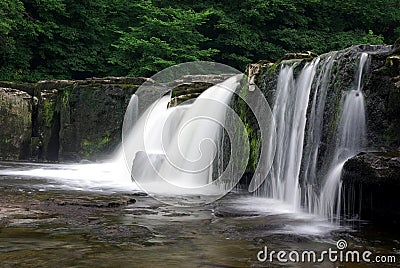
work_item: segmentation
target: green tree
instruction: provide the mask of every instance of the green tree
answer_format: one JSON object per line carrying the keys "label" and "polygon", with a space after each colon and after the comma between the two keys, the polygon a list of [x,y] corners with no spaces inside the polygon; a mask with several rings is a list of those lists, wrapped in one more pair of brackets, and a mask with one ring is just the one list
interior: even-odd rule
{"label": "green tree", "polygon": [[84,78],[94,76],[150,75],[168,66],[185,61],[202,60],[213,60],[241,69],[248,63],[264,59],[273,61],[279,59],[284,53],[311,50],[319,54],[361,43],[374,44],[385,43],[392,44],[400,35],[400,0],[365,1],[357,0],[222,0],[218,1],[170,0],[93,0],[89,1],[67,0],[2,0],[0,4],[0,80],[32,81],[56,78]]}
{"label": "green tree", "polygon": [[276,60],[281,57],[284,53],[311,50],[317,53],[323,53],[344,48],[352,45],[364,43],[371,44],[392,43],[400,33],[400,2],[396,0],[370,1],[350,0],[346,1],[316,0],[255,0],[233,1],[224,0],[216,2],[212,1],[195,1],[170,1],[170,5],[180,5],[193,7],[198,12],[211,9],[212,13],[210,21],[200,30],[204,35],[211,38],[207,45],[212,48],[217,48],[220,52],[213,59],[243,69],[247,63],[263,59]]}
{"label": "green tree", "polygon": [[32,62],[32,68],[40,70],[44,73],[56,78],[83,78],[95,75],[105,75],[108,71],[106,58],[110,41],[110,35],[106,27],[107,23],[106,18],[107,2],[102,0],[87,1],[69,0],[38,0],[29,5],[28,11],[37,21],[39,33],[40,33],[35,50],[35,56]]}
{"label": "green tree", "polygon": [[23,3],[18,0],[4,0],[0,2],[0,80],[23,80],[29,71],[30,61],[33,55],[31,48],[31,42],[36,38],[37,34],[35,30],[35,27],[30,17],[26,15]]}
{"label": "green tree", "polygon": [[113,46],[115,49],[113,56],[108,60],[123,72],[126,72],[133,76],[148,76],[169,66],[182,62],[211,59],[211,56],[217,51],[214,49],[201,49],[200,45],[208,39],[198,32],[198,28],[204,24],[207,19],[208,12],[197,13],[191,10],[167,7],[160,7],[154,6],[152,2],[147,0],[143,0],[134,3],[129,7],[135,10],[138,14],[135,19],[136,25],[131,27],[126,31],[118,31],[121,35],[119,39]]}

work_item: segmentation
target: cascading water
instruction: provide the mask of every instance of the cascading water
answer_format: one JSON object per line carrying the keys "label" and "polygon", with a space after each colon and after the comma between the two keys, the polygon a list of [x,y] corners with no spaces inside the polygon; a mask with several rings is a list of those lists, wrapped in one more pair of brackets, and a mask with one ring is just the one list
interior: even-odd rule
{"label": "cascading water", "polygon": [[[172,96],[167,94],[151,106],[147,110],[133,127],[128,136],[124,138],[124,149],[125,161],[131,168],[134,179],[142,185],[151,183],[153,191],[168,191],[171,185],[179,188],[188,190],[206,185],[212,181],[213,163],[218,150],[217,146],[224,120],[226,111],[234,91],[239,86],[241,77],[237,75],[204,91],[193,103],[167,108]],[[178,189],[173,187],[172,192]]]}
{"label": "cascading water", "polygon": [[318,182],[318,177],[319,173],[317,167],[318,157],[320,150],[321,138],[322,140],[323,117],[332,70],[333,63],[338,53],[334,52],[328,56],[326,60],[322,62],[320,70],[315,85],[315,89],[312,100],[311,109],[309,115],[306,145],[304,151],[303,169],[304,169],[303,177],[308,179],[303,180],[302,191],[305,206],[309,213],[313,213],[314,208],[318,202],[318,195],[316,193],[317,189],[315,189]]}
{"label": "cascading water", "polygon": [[311,86],[315,73],[315,69],[320,59],[318,58],[305,66],[297,79],[294,79],[293,70],[294,66],[283,66],[279,75],[275,104],[273,110],[274,119],[276,123],[276,142],[277,146],[276,150],[275,159],[270,174],[269,194],[272,198],[286,201],[290,203],[295,207],[299,207],[299,176],[303,150],[304,131],[305,127],[308,102]]}
{"label": "cascading water", "polygon": [[[333,69],[338,60],[338,54],[334,52],[315,59],[304,66],[296,77],[294,74],[299,63],[297,60],[294,64],[283,63],[278,77],[273,112],[276,128],[277,147],[274,162],[267,180],[266,189],[266,196],[289,203],[295,209],[302,207],[311,213],[318,214],[333,220],[335,216],[340,215],[340,181],[341,171],[345,162],[351,157],[357,154],[363,148],[366,129],[364,98],[362,91],[362,77],[368,58],[368,53],[360,53],[358,68],[356,74],[356,86],[345,93],[339,105],[340,115],[335,137],[337,141],[334,143],[333,156],[325,157],[325,163],[321,164],[321,145],[324,134],[324,119],[328,118],[326,104],[330,87],[335,77]],[[325,148],[325,155],[333,149]],[[341,91],[330,93],[333,97]]]}
{"label": "cascading water", "polygon": [[[339,53],[334,52],[316,58],[305,65],[299,60],[292,62],[283,62],[279,73],[273,109],[273,116],[276,128],[276,154],[264,188],[257,191],[269,197],[289,203],[294,210],[305,208],[308,212],[322,215],[333,220],[340,215],[340,177],[344,163],[363,148],[366,129],[364,99],[362,88],[362,77],[368,61],[368,53],[360,54],[354,87],[343,95],[341,101],[342,88],[332,88],[339,71],[337,67],[341,65]],[[176,194],[183,193],[192,193],[191,189],[206,185],[215,179],[215,173],[220,174],[222,170],[213,170],[214,164],[218,161],[218,168],[224,166],[223,159],[214,159],[224,155],[217,152],[224,147],[222,127],[225,119],[226,111],[234,91],[240,85],[241,75],[237,75],[222,83],[208,89],[199,96],[194,102],[174,107],[168,107],[171,100],[171,93],[166,94],[155,102],[139,117],[139,97],[132,95],[124,121],[123,145],[111,163],[75,165],[70,173],[64,166],[57,170],[15,171],[9,175],[22,175],[39,174],[43,177],[60,178],[64,180],[72,177],[91,182],[90,178],[101,178],[120,183],[121,187],[131,186],[131,175],[141,184],[152,184],[151,191]],[[334,134],[328,135],[327,122],[332,125]],[[207,189],[203,193],[209,194],[213,192]],[[167,188],[172,185],[176,187],[171,190]],[[326,111],[334,110],[333,115]],[[328,139],[334,140],[330,145]],[[129,172],[125,169],[128,164]],[[78,188],[82,185],[79,181]]]}
{"label": "cascading water", "polygon": [[133,94],[129,102],[127,109],[125,113],[126,115],[124,121],[123,127],[125,128],[123,131],[124,134],[126,132],[124,131],[129,131],[134,125],[138,119],[139,115],[139,99],[137,95],[135,94]]}
{"label": "cascading water", "polygon": [[320,205],[318,213],[326,216],[333,221],[335,216],[340,220],[340,190],[341,186],[340,179],[343,167],[346,161],[358,153],[363,149],[366,132],[366,128],[365,107],[364,98],[362,90],[362,76],[364,68],[368,58],[368,53],[362,53],[360,59],[357,77],[357,89],[352,89],[345,94],[343,107],[341,113],[340,120],[338,128],[336,146],[334,152],[334,156],[331,163],[330,168],[326,176],[326,180],[320,194]]}
{"label": "cascading water", "polygon": [[[168,107],[171,100],[171,92],[167,93],[155,102],[139,117],[139,104],[140,100],[136,94],[132,95],[125,115],[123,133],[129,133],[123,136],[123,145],[115,154],[111,161],[93,164],[94,163],[52,165],[47,168],[11,170],[1,171],[1,175],[28,176],[34,176],[51,179],[60,183],[62,188],[81,190],[100,190],[106,187],[121,190],[139,190],[138,185],[132,183],[132,176],[140,185],[151,184],[150,190],[154,193],[170,194],[174,195],[194,193],[208,195],[220,195],[220,189],[214,185],[208,185],[212,180],[214,159],[217,154],[218,145],[224,123],[226,110],[233,94],[240,83],[243,75],[235,75],[225,81],[206,90],[192,103],[172,107]],[[205,185],[210,187],[202,187],[198,188]]]}

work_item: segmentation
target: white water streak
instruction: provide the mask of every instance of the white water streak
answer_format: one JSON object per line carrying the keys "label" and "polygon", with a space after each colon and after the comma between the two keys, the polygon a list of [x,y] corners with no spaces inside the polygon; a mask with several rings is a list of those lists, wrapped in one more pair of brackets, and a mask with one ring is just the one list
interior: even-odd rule
{"label": "white water streak", "polygon": [[365,145],[366,128],[365,107],[365,102],[362,90],[362,76],[364,68],[368,58],[368,53],[362,53],[360,59],[357,75],[357,88],[349,91],[345,94],[343,107],[341,113],[340,120],[338,128],[336,145],[333,159],[327,174],[325,182],[320,195],[320,206],[318,209],[318,213],[325,216],[332,221],[340,221],[340,187],[341,183],[340,180],[343,168],[346,161],[360,152]]}
{"label": "white water streak", "polygon": [[270,196],[276,199],[283,200],[293,205],[294,208],[300,208],[300,198],[299,177],[303,151],[303,146],[309,95],[319,59],[319,57],[312,62],[306,65],[297,79],[294,78],[293,72],[294,66],[286,66],[282,67],[279,77],[275,103],[273,110],[274,119],[276,124],[276,137],[277,145],[275,159],[270,174]]}
{"label": "white water streak", "polygon": [[[320,62],[319,57],[304,66],[297,78],[294,75],[295,65],[289,66],[283,66],[279,74],[273,112],[276,128],[277,147],[274,162],[269,177],[269,181],[267,185],[267,196],[289,203],[295,209],[299,209],[302,205],[308,212],[321,215],[332,220],[340,215],[340,179],[343,167],[347,160],[358,153],[363,149],[366,131],[365,106],[362,90],[362,78],[368,57],[368,53],[362,53],[356,75],[356,88],[348,91],[344,94],[337,131],[334,154],[325,174],[318,170],[318,162],[319,152],[322,136],[324,110],[331,77],[332,68],[337,54],[333,53]],[[299,177],[302,164],[304,169],[302,178]],[[308,103],[311,103],[311,107],[307,115]],[[314,88],[314,95],[310,94],[312,87]],[[318,192],[318,184],[323,187]],[[307,121],[307,134],[305,135]],[[315,75],[318,68],[318,76]],[[303,182],[300,187],[301,178]]]}

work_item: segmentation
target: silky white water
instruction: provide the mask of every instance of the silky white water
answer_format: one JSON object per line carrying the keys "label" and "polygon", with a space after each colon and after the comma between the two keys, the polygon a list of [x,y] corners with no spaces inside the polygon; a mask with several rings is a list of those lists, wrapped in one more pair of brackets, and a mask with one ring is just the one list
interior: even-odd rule
{"label": "silky white water", "polygon": [[289,66],[283,66],[280,72],[278,80],[276,97],[273,110],[273,114],[276,126],[276,143],[277,145],[274,162],[269,175],[269,192],[268,196],[275,199],[282,200],[291,204],[295,208],[300,208],[300,200],[299,177],[303,151],[303,144],[305,131],[306,117],[309,96],[312,83],[315,73],[315,69],[320,59],[318,58],[305,66],[297,79],[294,78],[293,72],[295,65]]}
{"label": "silky white water", "polygon": [[[330,84],[334,78],[332,71],[337,56],[335,52],[326,56],[322,59],[319,57],[306,64],[297,75],[293,75],[298,63],[282,64],[277,83],[273,112],[276,128],[277,147],[274,162],[266,184],[264,196],[285,202],[295,210],[304,209],[310,213],[320,215],[333,221],[340,218],[340,177],[345,162],[363,149],[366,132],[365,105],[362,89],[362,77],[368,58],[368,53],[361,53],[355,77],[355,87],[345,91],[339,108],[340,114],[337,127],[333,136],[336,140],[333,144],[334,149],[324,148],[328,153],[324,163],[317,164],[322,142],[323,128],[327,96]],[[328,154],[332,150],[332,157]]]}
{"label": "silky white water", "polygon": [[338,127],[334,156],[331,163],[320,195],[320,199],[318,213],[326,216],[333,221],[334,220],[340,220],[340,202],[341,198],[339,194],[341,185],[340,183],[340,179],[343,167],[346,161],[361,151],[365,145],[366,128],[365,107],[365,102],[362,90],[362,76],[364,68],[368,58],[368,53],[361,53],[357,77],[357,88],[349,91],[345,93],[343,107],[341,111],[340,120]]}
{"label": "silky white water", "polygon": [[165,192],[169,190],[175,192],[198,192],[200,187],[202,193],[209,194],[212,187],[205,187],[213,181],[212,174],[213,163],[217,154],[220,133],[224,124],[225,113],[234,92],[239,85],[242,75],[231,78],[206,90],[192,103],[168,108],[171,97],[168,93],[147,109],[123,141],[123,157],[129,169],[131,169],[133,178],[142,186],[147,185],[154,192]]}
{"label": "silky white water", "polygon": [[12,163],[11,167],[4,166],[0,170],[0,175],[8,176],[12,176],[16,178],[21,177],[21,180],[32,179],[38,180],[47,179],[39,188],[41,190],[49,190],[58,189],[67,190],[88,191],[111,192],[117,191],[136,192],[141,189],[134,183],[132,183],[130,176],[123,163],[113,162],[104,162],[102,163],[68,164],[44,164],[22,163]]}
{"label": "silky white water", "polygon": [[304,201],[304,206],[309,213],[313,213],[316,206],[318,206],[319,200],[318,201],[319,195],[317,190],[318,182],[318,175],[321,174],[317,166],[320,149],[321,141],[323,134],[323,117],[329,85],[332,73],[332,69],[337,53],[333,52],[322,62],[320,70],[315,82],[315,89],[312,96],[311,109],[308,118],[308,128],[305,143],[303,163],[304,175],[305,180],[302,186],[303,188],[302,192]]}

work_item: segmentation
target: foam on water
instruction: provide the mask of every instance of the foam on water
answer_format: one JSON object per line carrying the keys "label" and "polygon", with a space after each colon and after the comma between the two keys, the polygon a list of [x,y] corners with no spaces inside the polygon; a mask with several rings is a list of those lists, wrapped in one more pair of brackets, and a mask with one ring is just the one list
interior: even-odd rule
{"label": "foam on water", "polygon": [[271,232],[275,233],[281,233],[301,235],[324,236],[334,231],[341,230],[344,228],[327,221],[325,218],[320,216],[303,212],[299,210],[294,210],[292,204],[275,199],[246,196],[231,200],[227,206],[236,211],[256,213],[261,217],[267,217],[266,224],[269,218],[272,220],[278,219],[282,226]]}
{"label": "foam on water", "polygon": [[[48,179],[49,183],[41,186],[45,188],[51,188],[71,190],[96,191],[138,191],[139,189],[136,184],[131,181],[130,176],[125,167],[117,162],[104,162],[106,163],[82,164],[41,164],[24,163],[16,164],[20,167],[15,168],[15,163],[13,163],[13,167],[0,169],[0,175],[17,177],[21,177],[21,179]],[[3,166],[7,166],[6,162]]]}

